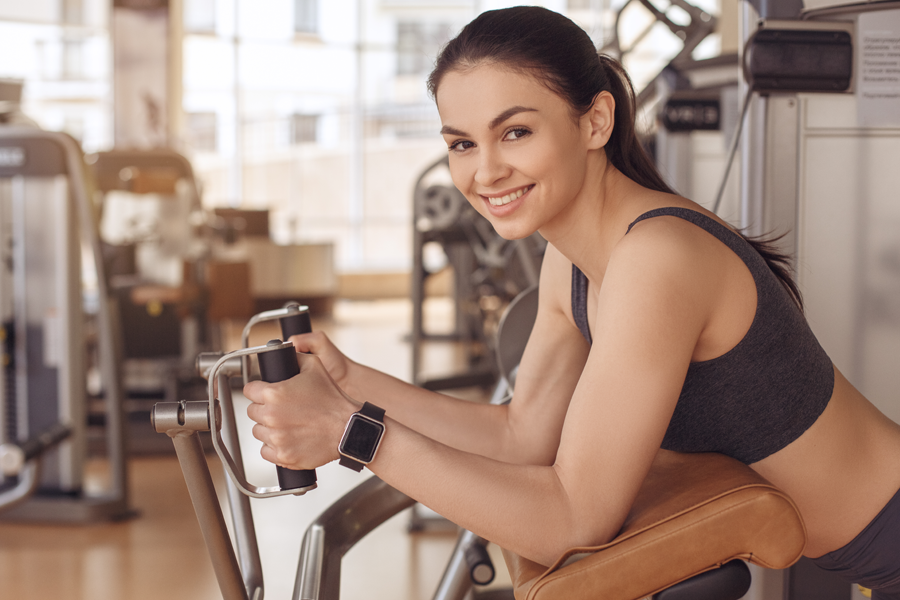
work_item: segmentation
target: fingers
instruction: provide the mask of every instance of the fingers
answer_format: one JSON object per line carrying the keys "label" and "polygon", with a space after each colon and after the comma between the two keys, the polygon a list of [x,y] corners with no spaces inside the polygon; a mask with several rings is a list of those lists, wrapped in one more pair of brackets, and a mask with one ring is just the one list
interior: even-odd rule
{"label": "fingers", "polygon": [[263,459],[269,462],[277,465],[278,463],[276,459],[277,454],[275,450],[271,447],[265,444],[264,443],[260,450],[260,454]]}
{"label": "fingers", "polygon": [[311,368],[315,368],[316,365],[321,364],[321,360],[313,354],[297,352],[297,357],[301,372],[301,375],[305,374],[304,372]]}
{"label": "fingers", "polygon": [[294,346],[298,353],[310,353],[315,354],[320,352],[325,343],[326,337],[323,333],[317,331],[309,333],[291,336],[289,340]]}
{"label": "fingers", "polygon": [[[256,404],[264,404],[273,398],[273,388],[284,382],[268,383],[257,379],[246,384],[242,390],[247,399]],[[314,359],[315,357],[298,353],[298,364],[303,372],[304,367],[302,358],[310,359]]]}
{"label": "fingers", "polygon": [[280,465],[277,447],[272,438],[272,430],[260,424],[255,424],[252,429],[252,436],[261,442],[260,454],[263,459],[271,463]]}
{"label": "fingers", "polygon": [[[255,424],[252,429],[252,436],[263,443],[259,453],[266,461],[291,468],[313,468],[333,460],[337,444],[335,440],[334,413],[344,395],[334,383],[322,362],[317,356],[310,354],[296,354],[301,373],[288,380],[274,383],[255,381],[248,383],[244,388],[244,393],[250,402],[246,409],[247,415]],[[341,414],[342,424],[347,419]]]}
{"label": "fingers", "polygon": [[262,424],[265,420],[266,416],[265,406],[260,403],[251,403],[247,408],[247,414],[250,419],[256,423]]}
{"label": "fingers", "polygon": [[252,433],[253,437],[262,442],[265,447],[270,440],[271,434],[268,428],[260,424],[255,424],[252,429]]}
{"label": "fingers", "polygon": [[263,395],[264,389],[268,385],[261,381],[257,380],[248,383],[244,386],[243,391],[244,396],[253,403],[258,404],[264,404]]}

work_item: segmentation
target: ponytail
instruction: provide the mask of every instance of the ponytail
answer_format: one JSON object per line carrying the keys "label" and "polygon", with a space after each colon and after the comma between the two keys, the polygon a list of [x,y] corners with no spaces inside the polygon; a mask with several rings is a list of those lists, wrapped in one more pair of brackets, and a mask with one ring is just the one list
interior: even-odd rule
{"label": "ponytail", "polygon": [[629,76],[620,63],[611,57],[600,53],[599,60],[601,67],[607,74],[607,82],[606,91],[610,91],[616,102],[614,118],[616,122],[606,148],[607,159],[623,174],[644,187],[657,191],[675,194],[674,190],[666,183],[653,161],[640,142],[636,132],[636,103],[633,85]]}

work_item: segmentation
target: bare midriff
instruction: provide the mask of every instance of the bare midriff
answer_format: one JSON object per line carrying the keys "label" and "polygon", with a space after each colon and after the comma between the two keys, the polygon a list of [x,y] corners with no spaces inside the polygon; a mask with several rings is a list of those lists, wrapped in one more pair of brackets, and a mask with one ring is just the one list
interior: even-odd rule
{"label": "bare midriff", "polygon": [[750,466],[768,480],[788,494],[798,506],[808,532],[808,541],[804,554],[814,559],[844,546],[859,534],[900,488],[900,426],[889,419],[851,385],[835,367],[835,383],[832,397],[824,412],[804,434],[785,448]]}

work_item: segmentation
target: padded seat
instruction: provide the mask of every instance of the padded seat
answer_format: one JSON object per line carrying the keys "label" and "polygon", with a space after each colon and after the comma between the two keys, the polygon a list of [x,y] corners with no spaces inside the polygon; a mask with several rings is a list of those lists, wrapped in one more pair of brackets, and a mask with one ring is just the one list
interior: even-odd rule
{"label": "padded seat", "polygon": [[639,600],[736,559],[742,559],[766,568],[783,569],[799,560],[806,542],[806,530],[796,506],[788,496],[745,465],[731,458],[716,453],[686,454],[660,450],[618,536],[607,544],[594,547],[574,548],[564,553],[550,569],[504,550],[503,554],[509,568],[517,600]]}

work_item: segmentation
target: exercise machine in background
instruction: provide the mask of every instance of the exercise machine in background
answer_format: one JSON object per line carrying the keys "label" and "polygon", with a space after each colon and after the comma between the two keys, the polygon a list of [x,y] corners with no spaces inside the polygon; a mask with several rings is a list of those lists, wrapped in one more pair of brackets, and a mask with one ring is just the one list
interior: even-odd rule
{"label": "exercise machine in background", "polygon": [[[147,415],[155,401],[204,396],[205,382],[196,375],[193,362],[198,353],[215,349],[218,332],[208,313],[210,298],[207,269],[212,247],[212,233],[201,205],[200,193],[190,162],[174,150],[113,149],[86,156],[95,187],[93,200],[99,216],[101,241],[111,294],[117,298],[123,336],[123,379],[126,420],[132,452],[160,451],[159,438],[147,428]],[[245,317],[253,312],[248,306]]]}
{"label": "exercise machine in background", "polygon": [[[0,461],[4,467],[0,491],[0,519],[77,523],[124,518],[130,515],[123,423],[118,319],[115,300],[109,292],[93,207],[89,196],[82,151],[71,137],[30,127],[0,127],[0,327],[3,351],[0,369]],[[96,464],[106,472],[107,486],[96,492],[86,489],[86,471],[90,454],[104,458]],[[101,427],[90,427],[89,422],[101,423]]]}
{"label": "exercise machine in background", "polygon": [[[780,249],[793,259],[810,326],[839,369],[890,418],[900,421],[900,407],[894,399],[899,382],[895,358],[900,352],[900,321],[899,296],[897,190],[900,185],[894,165],[900,153],[900,101],[895,78],[886,77],[885,65],[899,66],[890,49],[900,35],[900,2],[885,0],[865,3],[836,0],[748,0],[739,3],[741,48],[734,84],[726,84],[729,100],[721,105],[721,123],[728,155],[715,152],[716,169],[711,169],[709,133],[687,121],[679,131],[670,122],[657,138],[657,159],[675,187],[698,200],[750,235],[780,235]],[[786,572],[760,572],[747,599],[833,600],[862,597],[859,591],[803,559]]]}
{"label": "exercise machine in background", "polygon": [[[499,375],[494,344],[499,320],[505,309],[518,294],[538,283],[541,262],[546,243],[537,233],[522,240],[505,240],[496,233],[490,223],[477,212],[453,184],[449,177],[448,157],[444,156],[426,168],[417,180],[413,196],[414,237],[411,297],[413,310],[412,331],[412,378],[415,383],[427,389],[442,390],[479,386],[489,389],[497,380]],[[437,274],[450,270],[455,315],[453,331],[448,333],[427,332],[425,310],[427,285]],[[420,369],[424,342],[443,340],[461,341],[470,367],[463,373],[427,377]]]}

